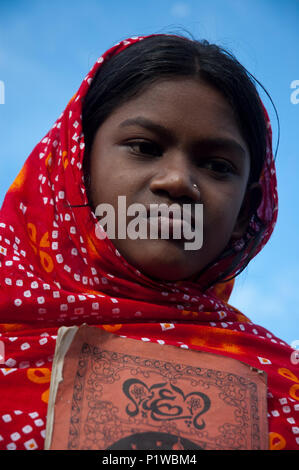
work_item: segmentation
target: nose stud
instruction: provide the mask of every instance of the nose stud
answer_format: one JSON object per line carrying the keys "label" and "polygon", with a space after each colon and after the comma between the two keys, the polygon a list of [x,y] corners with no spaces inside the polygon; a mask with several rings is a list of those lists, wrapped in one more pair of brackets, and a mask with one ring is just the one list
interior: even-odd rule
{"label": "nose stud", "polygon": [[199,188],[197,184],[195,183],[193,183],[192,186],[194,189],[195,190],[197,191],[197,196],[196,196],[199,201],[200,196],[201,198],[201,193]]}

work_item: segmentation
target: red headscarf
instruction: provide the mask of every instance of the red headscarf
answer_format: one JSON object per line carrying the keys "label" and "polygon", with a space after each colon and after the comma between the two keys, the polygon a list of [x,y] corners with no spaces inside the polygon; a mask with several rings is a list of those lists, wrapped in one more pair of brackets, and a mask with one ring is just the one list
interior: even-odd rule
{"label": "red headscarf", "polygon": [[[225,259],[210,268],[204,278],[197,281],[155,282],[128,264],[109,239],[100,240],[96,235],[97,219],[89,207],[70,207],[88,203],[83,178],[84,139],[81,120],[82,101],[96,72],[103,62],[137,41],[147,39],[140,37],[122,41],[99,58],[64,111],[47,134],[34,149],[7,193],[0,214],[0,319],[1,345],[5,350],[5,359],[0,369],[1,398],[0,407],[0,449],[43,449],[49,384],[57,330],[60,326],[86,323],[100,326],[108,331],[128,337],[206,351],[235,358],[268,372],[268,411],[271,449],[299,449],[298,411],[299,407],[299,371],[292,358],[293,350],[285,343],[260,326],[254,325],[242,314],[227,303],[233,283],[219,285],[203,293],[202,283],[223,269],[230,260]],[[262,249],[272,233],[277,216],[276,176],[271,146],[272,138],[269,118],[265,109],[268,126],[268,141],[267,156],[260,181],[263,189],[263,199],[257,213],[267,228],[258,249]]]}

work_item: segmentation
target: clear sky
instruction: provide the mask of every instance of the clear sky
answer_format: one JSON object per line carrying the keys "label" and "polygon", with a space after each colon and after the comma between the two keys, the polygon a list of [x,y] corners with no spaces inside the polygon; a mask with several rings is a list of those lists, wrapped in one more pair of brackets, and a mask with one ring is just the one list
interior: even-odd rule
{"label": "clear sky", "polygon": [[[129,36],[163,32],[174,33],[190,32],[195,38],[209,40],[225,47],[235,54],[240,61],[268,90],[278,110],[281,128],[280,143],[276,160],[277,164],[279,199],[279,213],[277,226],[270,242],[237,280],[231,303],[250,317],[252,321],[261,325],[289,343],[299,339],[299,307],[298,303],[299,283],[299,251],[298,246],[299,216],[298,180],[299,176],[299,101],[299,93],[291,100],[292,93],[296,91],[290,87],[295,80],[299,81],[299,0],[128,0],[0,0],[0,100],[4,91],[4,104],[0,104],[0,205],[7,190],[35,145],[46,134],[66,105],[97,58],[107,49],[119,41]],[[262,91],[261,95],[270,115],[274,134],[273,145],[275,150],[278,136],[277,120],[270,101]]]}

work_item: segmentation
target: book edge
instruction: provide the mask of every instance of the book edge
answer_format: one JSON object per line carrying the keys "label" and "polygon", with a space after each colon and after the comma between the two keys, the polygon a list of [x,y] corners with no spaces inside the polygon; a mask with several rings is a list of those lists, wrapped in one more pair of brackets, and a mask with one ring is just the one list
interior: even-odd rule
{"label": "book edge", "polygon": [[56,397],[59,385],[63,380],[63,371],[64,359],[67,352],[80,326],[76,326],[66,327],[63,326],[58,329],[55,349],[52,368],[50,384],[50,392],[49,397],[47,414],[46,433],[45,439],[44,450],[49,450],[51,446],[52,439],[52,435],[54,419],[54,414]]}

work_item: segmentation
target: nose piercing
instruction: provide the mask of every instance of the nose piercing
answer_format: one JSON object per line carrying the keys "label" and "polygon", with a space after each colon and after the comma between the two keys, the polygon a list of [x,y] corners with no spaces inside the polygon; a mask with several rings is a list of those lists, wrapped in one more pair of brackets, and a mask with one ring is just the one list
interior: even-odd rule
{"label": "nose piercing", "polygon": [[198,185],[195,183],[194,182],[193,186],[195,189],[199,191]]}

